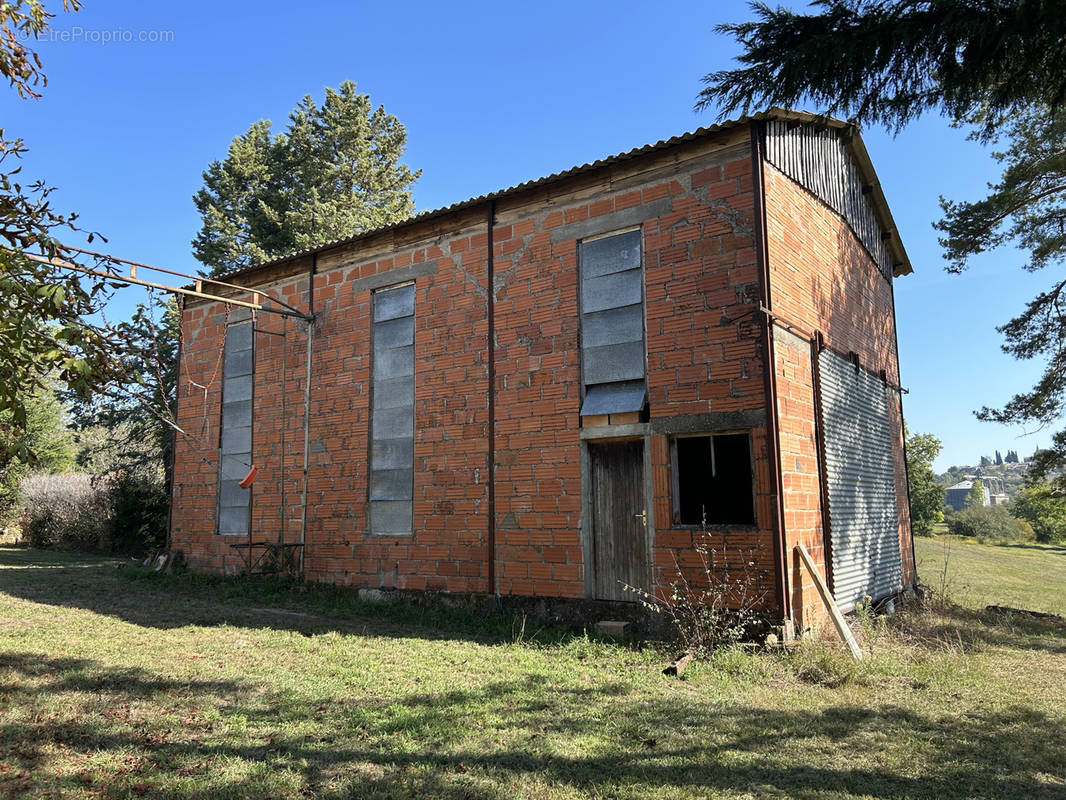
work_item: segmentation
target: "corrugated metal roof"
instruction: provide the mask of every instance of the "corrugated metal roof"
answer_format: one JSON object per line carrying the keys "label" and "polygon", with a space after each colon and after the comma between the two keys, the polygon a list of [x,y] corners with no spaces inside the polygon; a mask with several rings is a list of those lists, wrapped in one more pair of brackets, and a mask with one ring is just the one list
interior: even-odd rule
{"label": "corrugated metal roof", "polygon": [[[801,122],[814,122],[836,128],[849,128],[849,123],[832,118],[801,111],[773,108],[765,111],[729,120],[587,163],[490,193],[470,198],[447,206],[418,213],[404,220],[375,228],[347,237],[338,238],[313,247],[291,252],[277,258],[225,274],[219,279],[228,281],[284,262],[355,242],[362,239],[421,222],[588,172],[609,165],[625,161],[728,130],[766,119],[786,119]],[[900,265],[895,272],[896,276],[913,272],[905,252],[867,152],[857,134],[854,140],[857,144],[853,151],[860,170],[873,189],[871,196],[885,231],[894,233],[891,242],[896,260]]]}

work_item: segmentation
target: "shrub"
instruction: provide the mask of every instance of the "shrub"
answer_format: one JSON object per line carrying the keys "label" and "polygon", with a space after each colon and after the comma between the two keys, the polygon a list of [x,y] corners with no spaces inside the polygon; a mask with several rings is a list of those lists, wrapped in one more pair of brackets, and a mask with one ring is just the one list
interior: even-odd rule
{"label": "shrub", "polygon": [[117,552],[142,555],[165,546],[169,501],[162,477],[139,471],[123,472],[111,476],[97,477],[82,473],[30,475],[20,483],[22,538],[34,547],[95,552]]}
{"label": "shrub", "polygon": [[1022,520],[1015,519],[1004,506],[975,506],[962,509],[951,516],[946,522],[951,533],[981,540],[1000,541],[1034,541],[1035,537],[1032,526]]}
{"label": "shrub", "polygon": [[20,483],[22,513],[20,522],[23,538],[33,547],[94,551],[107,549],[108,542],[109,508],[108,487],[84,472],[83,473],[41,474],[27,476]]}
{"label": "shrub", "polygon": [[675,561],[676,577],[665,594],[657,596],[643,590],[627,586],[627,590],[636,593],[642,605],[653,612],[665,614],[670,618],[679,643],[685,651],[698,658],[707,658],[717,647],[734,644],[762,630],[765,622],[759,611],[766,593],[752,582],[748,571],[753,565],[753,554],[713,548],[706,530],[696,531],[694,549],[699,560],[699,567],[687,569]]}
{"label": "shrub", "polygon": [[108,497],[110,508],[108,531],[109,547],[111,551],[140,556],[165,546],[169,507],[169,500],[164,480],[159,476],[143,471],[121,473],[110,482]]}
{"label": "shrub", "polygon": [[1021,489],[1011,509],[1016,516],[1029,522],[1032,526],[1039,541],[1053,543],[1066,543],[1066,498],[1055,494],[1048,485],[1037,485]]}

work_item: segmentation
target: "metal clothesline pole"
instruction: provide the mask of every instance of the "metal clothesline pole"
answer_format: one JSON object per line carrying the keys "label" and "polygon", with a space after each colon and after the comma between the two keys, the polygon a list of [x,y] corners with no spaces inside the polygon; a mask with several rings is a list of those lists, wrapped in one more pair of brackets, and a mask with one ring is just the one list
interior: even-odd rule
{"label": "metal clothesline pole", "polygon": [[304,427],[303,472],[301,506],[301,518],[299,560],[299,572],[302,578],[304,567],[304,547],[306,539],[309,456],[310,415],[311,395],[312,359],[312,348],[314,321],[313,317],[307,321],[306,366],[306,371],[304,393]]}
{"label": "metal clothesline pole", "polygon": [[[32,261],[108,280],[160,290],[176,294],[229,304],[253,310],[310,320],[312,316],[300,312],[278,298],[272,296],[263,291],[190,275],[166,269],[133,264],[130,276],[92,268],[71,262],[30,253],[18,252],[17,254]],[[139,266],[191,280],[195,288],[179,287],[146,280],[136,277],[135,266]],[[252,302],[203,291],[204,283],[251,294]],[[278,304],[281,308],[271,308],[258,299],[262,297],[265,301]],[[5,248],[1,248],[10,252],[16,252]],[[111,259],[117,261],[124,261],[120,259]]]}
{"label": "metal clothesline pole", "polygon": [[[1,250],[19,255],[33,261],[111,281],[165,291],[180,296],[186,296],[246,308],[253,312],[253,330],[255,326],[254,313],[260,311],[280,315],[284,321],[290,317],[304,320],[307,329],[304,399],[304,439],[298,567],[299,575],[303,578],[304,558],[303,550],[306,539],[309,463],[312,360],[313,333],[315,318],[314,313],[305,313],[263,290],[241,286],[116,257],[71,246],[63,246],[63,250],[76,252],[107,261],[126,264],[130,267],[128,275],[88,267],[65,260],[0,247]],[[284,453],[285,431],[284,407],[286,391],[287,341],[283,331],[282,382],[283,427],[282,438],[282,475],[281,480],[282,498],[281,543],[284,544],[287,512],[285,505]],[[139,268],[190,280],[194,288],[173,286],[136,277]],[[206,285],[240,293],[250,294],[252,299],[248,301],[204,291]],[[172,422],[163,421],[190,439],[189,434]],[[270,307],[267,303],[273,303],[280,307]]]}

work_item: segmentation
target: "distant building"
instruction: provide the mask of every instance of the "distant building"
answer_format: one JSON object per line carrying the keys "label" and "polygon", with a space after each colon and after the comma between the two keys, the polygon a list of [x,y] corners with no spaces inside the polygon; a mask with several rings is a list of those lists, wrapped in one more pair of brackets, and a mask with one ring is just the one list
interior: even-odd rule
{"label": "distant building", "polygon": [[[949,487],[946,491],[945,504],[950,506],[957,511],[965,507],[967,497],[972,489],[974,482],[973,480],[964,480]],[[983,505],[987,506],[992,504],[989,487],[983,484]]]}

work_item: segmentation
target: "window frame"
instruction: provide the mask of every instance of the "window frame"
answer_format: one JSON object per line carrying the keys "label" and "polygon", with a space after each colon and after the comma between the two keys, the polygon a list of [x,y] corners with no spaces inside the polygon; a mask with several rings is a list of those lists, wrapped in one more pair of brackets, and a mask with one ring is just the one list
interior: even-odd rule
{"label": "window frame", "polygon": [[374,531],[372,504],[385,501],[373,499],[374,461],[375,385],[377,378],[376,336],[378,323],[375,318],[377,298],[384,293],[410,287],[412,292],[412,350],[415,350],[415,338],[417,331],[414,327],[417,319],[417,287],[414,279],[376,288],[371,291],[369,322],[369,379],[367,425],[366,518],[366,536],[378,539],[400,538],[407,539],[414,537],[414,502],[416,483],[414,464],[414,432],[418,430],[415,424],[415,380],[417,373],[417,356],[413,357],[411,399],[412,434],[411,439],[412,446],[411,467],[410,531]]}
{"label": "window frame", "polygon": [[218,452],[216,475],[215,535],[231,538],[236,537],[251,538],[253,533],[252,524],[254,509],[254,485],[241,490],[247,492],[247,510],[246,529],[242,531],[222,531],[224,481],[229,480],[224,477],[226,456],[223,446],[227,425],[226,402],[226,387],[228,381],[245,377],[244,375],[226,376],[226,351],[230,331],[245,325],[249,326],[250,349],[250,371],[248,375],[250,385],[249,404],[249,437],[248,466],[254,465],[256,379],[256,339],[255,320],[251,317],[244,319],[232,319],[224,326],[222,349],[222,373],[220,382]]}
{"label": "window frame", "polygon": [[[590,416],[581,414],[579,410],[584,407],[589,386],[586,380],[585,318],[586,314],[583,299],[585,274],[583,246],[610,238],[634,233],[638,234],[638,266],[640,290],[640,303],[642,376],[639,380],[644,384],[644,407],[639,413],[646,415],[650,403],[648,373],[648,341],[647,296],[645,254],[645,243],[642,223],[588,236],[576,240],[578,275],[577,290],[578,329],[579,393],[578,399],[579,417]],[[606,386],[611,384],[598,383],[591,386]]]}
{"label": "window frame", "polygon": [[[704,528],[718,530],[753,530],[758,528],[758,512],[756,486],[755,455],[753,443],[753,433],[751,429],[729,429],[721,430],[673,434],[669,435],[669,444],[671,492],[671,528],[696,530]],[[683,439],[710,438],[743,435],[747,437],[750,478],[752,522],[748,523],[684,523],[680,521],[681,505],[677,441]]]}

